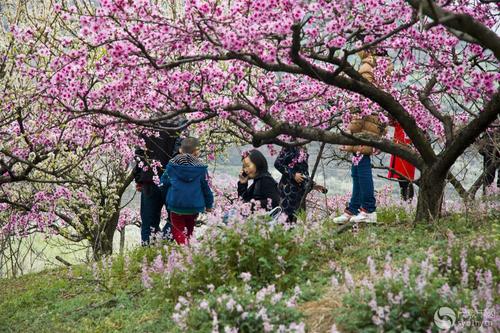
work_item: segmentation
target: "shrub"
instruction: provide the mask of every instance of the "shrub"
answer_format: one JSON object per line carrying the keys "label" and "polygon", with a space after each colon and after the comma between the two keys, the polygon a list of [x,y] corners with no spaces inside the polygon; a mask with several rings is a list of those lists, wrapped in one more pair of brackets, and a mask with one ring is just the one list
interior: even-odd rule
{"label": "shrub", "polygon": [[[500,258],[496,257],[498,250],[494,250],[493,244],[483,238],[476,239],[467,246],[459,246],[453,243],[453,236],[449,234],[448,256],[443,260],[436,256],[430,247],[426,259],[417,265],[408,258],[403,268],[397,269],[392,266],[389,254],[384,265],[383,273],[377,274],[376,268],[371,258],[368,259],[371,275],[356,286],[349,284],[350,290],[343,298],[344,307],[335,311],[338,325],[347,331],[380,332],[438,332],[439,328],[435,325],[436,311],[442,307],[449,307],[455,312],[454,331],[470,330],[471,325],[481,326],[483,332],[492,332],[498,324],[493,315],[500,310],[499,304],[500,298],[496,289],[500,279]],[[439,313],[437,319],[441,319]]]}
{"label": "shrub", "polygon": [[300,291],[297,287],[294,294],[288,297],[276,290],[275,286],[271,285],[261,289],[255,293],[248,284],[231,288],[220,288],[207,294],[200,298],[179,297],[172,318],[180,332],[192,331],[201,332],[239,332],[243,333],[260,332],[305,332],[305,325],[300,323],[301,315],[296,308],[296,299],[300,295]]}
{"label": "shrub", "polygon": [[239,282],[240,273],[250,273],[253,278],[251,282],[252,288],[261,288],[273,282],[278,290],[285,290],[303,282],[308,278],[308,272],[313,269],[321,260],[320,252],[324,254],[324,245],[318,237],[327,237],[319,232],[315,233],[309,228],[305,236],[306,228],[300,227],[290,231],[288,226],[280,223],[270,224],[268,220],[260,217],[256,217],[244,222],[238,221],[228,226],[223,226],[215,224],[209,225],[201,239],[197,241],[193,241],[189,247],[173,245],[167,245],[157,251],[157,255],[153,259],[149,257],[144,261],[141,269],[142,277],[145,287],[159,287],[166,297],[174,299],[189,292],[196,293],[210,285],[217,287]]}

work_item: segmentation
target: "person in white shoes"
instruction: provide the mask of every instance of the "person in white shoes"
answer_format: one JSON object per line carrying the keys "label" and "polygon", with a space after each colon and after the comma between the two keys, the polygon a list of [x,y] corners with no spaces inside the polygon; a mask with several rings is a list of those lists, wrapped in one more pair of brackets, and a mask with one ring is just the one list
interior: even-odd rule
{"label": "person in white shoes", "polygon": [[374,191],[374,186],[372,173],[371,160],[369,155],[363,155],[361,159],[357,165],[353,164],[351,168],[351,173],[353,184],[352,195],[349,203],[343,214],[333,219],[334,223],[342,224],[349,222],[377,223],[376,202]]}
{"label": "person in white shoes", "polygon": [[[353,162],[351,169],[352,183],[353,183],[352,194],[349,204],[343,214],[333,219],[334,223],[360,222],[369,223],[377,223],[376,204],[370,154],[373,153],[373,147],[357,146],[356,150],[347,150],[353,151],[357,164]],[[371,52],[362,51],[358,54],[362,60],[362,64],[358,71],[364,78],[370,82],[375,82],[373,68],[376,64],[374,56]],[[359,153],[363,154],[360,159]]]}

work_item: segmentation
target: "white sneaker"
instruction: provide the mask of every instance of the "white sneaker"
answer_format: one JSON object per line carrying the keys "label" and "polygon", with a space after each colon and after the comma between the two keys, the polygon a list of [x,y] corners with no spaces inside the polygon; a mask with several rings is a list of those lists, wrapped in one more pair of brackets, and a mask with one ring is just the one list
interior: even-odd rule
{"label": "white sneaker", "polygon": [[361,212],[357,215],[353,217],[352,216],[351,222],[360,223],[377,223],[377,214],[376,212],[368,213],[363,211],[359,211]]}
{"label": "white sneaker", "polygon": [[333,219],[333,222],[337,224],[343,224],[348,222],[355,216],[350,214],[349,214],[345,212],[343,214]]}

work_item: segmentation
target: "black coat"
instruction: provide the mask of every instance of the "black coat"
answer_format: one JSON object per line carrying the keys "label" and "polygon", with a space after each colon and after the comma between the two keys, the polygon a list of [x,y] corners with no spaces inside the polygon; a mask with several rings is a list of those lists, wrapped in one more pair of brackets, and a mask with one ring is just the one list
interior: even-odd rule
{"label": "black coat", "polygon": [[265,173],[265,174],[257,176],[253,181],[252,185],[248,186],[248,183],[243,184],[243,183],[238,182],[238,196],[245,202],[249,202],[252,200],[260,201],[261,207],[267,210],[272,209],[268,207],[268,199],[271,199],[271,205],[273,209],[279,205],[279,194],[276,181],[272,177],[269,173]]}
{"label": "black coat", "polygon": [[305,202],[303,198],[308,190],[309,192],[311,188],[306,188],[306,180],[300,184],[295,181],[294,176],[297,172],[309,177],[308,162],[309,155],[305,152],[305,160],[299,162],[300,149],[296,147],[283,147],[280,153],[274,164],[275,168],[282,174],[278,188],[281,199],[281,206],[283,210],[289,218],[289,221],[294,221],[295,217],[294,214],[301,208],[305,210]]}
{"label": "black coat", "polygon": [[[159,161],[163,167],[169,162],[171,158],[177,155],[181,140],[178,133],[174,131],[160,131],[158,136],[146,136],[142,134],[140,135],[144,140],[146,145],[145,149],[137,148],[135,152],[137,164],[134,170],[134,176],[135,182],[145,184],[153,182],[154,173],[151,167],[151,162],[154,160]],[[164,170],[163,168],[157,168],[156,173],[160,178]],[[139,165],[140,161],[149,168],[145,172]],[[173,126],[171,124],[165,126]]]}

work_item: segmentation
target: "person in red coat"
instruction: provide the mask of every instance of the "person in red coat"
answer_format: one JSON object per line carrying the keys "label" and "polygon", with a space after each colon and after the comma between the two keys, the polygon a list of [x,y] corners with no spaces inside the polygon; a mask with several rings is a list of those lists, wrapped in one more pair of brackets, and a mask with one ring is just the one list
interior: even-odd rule
{"label": "person in red coat", "polygon": [[[397,179],[400,186],[401,192],[401,198],[406,201],[413,199],[414,193],[413,182],[415,175],[415,167],[407,161],[395,155],[391,155],[390,165],[390,169],[388,174],[388,178]],[[406,135],[403,129],[399,123],[395,122],[391,124],[395,127],[394,138],[394,142],[398,143],[411,145],[411,141]]]}

